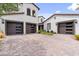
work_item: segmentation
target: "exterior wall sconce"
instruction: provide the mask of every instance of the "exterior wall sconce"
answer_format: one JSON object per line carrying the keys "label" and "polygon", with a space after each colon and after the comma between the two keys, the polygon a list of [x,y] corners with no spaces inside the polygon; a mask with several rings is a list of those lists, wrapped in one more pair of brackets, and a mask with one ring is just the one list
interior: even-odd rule
{"label": "exterior wall sconce", "polygon": [[74,22],[74,23],[78,23],[76,19]]}
{"label": "exterior wall sconce", "polygon": [[55,24],[58,25],[58,23]]}
{"label": "exterior wall sconce", "polygon": [[5,19],[2,19],[2,23],[3,25],[5,21],[3,20]]}
{"label": "exterior wall sconce", "polygon": [[56,17],[53,18],[56,19]]}

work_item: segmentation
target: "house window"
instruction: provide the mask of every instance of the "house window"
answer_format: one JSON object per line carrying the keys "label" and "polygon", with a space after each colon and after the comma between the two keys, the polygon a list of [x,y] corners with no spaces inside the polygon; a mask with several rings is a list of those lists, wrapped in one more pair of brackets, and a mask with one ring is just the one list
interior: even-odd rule
{"label": "house window", "polygon": [[47,30],[48,32],[51,28],[51,23],[47,23]]}
{"label": "house window", "polygon": [[35,17],[35,10],[32,10],[32,16]]}
{"label": "house window", "polygon": [[27,15],[31,16],[29,15],[31,15],[31,11],[28,7],[27,10]]}
{"label": "house window", "polygon": [[42,22],[43,22],[42,18],[41,21]]}

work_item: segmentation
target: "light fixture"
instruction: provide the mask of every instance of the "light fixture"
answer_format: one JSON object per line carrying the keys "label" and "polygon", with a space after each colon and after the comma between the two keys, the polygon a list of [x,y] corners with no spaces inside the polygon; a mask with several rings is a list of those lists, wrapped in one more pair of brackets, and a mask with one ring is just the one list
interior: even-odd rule
{"label": "light fixture", "polygon": [[2,24],[4,24],[4,19],[2,19]]}
{"label": "light fixture", "polygon": [[56,17],[53,18],[56,19]]}

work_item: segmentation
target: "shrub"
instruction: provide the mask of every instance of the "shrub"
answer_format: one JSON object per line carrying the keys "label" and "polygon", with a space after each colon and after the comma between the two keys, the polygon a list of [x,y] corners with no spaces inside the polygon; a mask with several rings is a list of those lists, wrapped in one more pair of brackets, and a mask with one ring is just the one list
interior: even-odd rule
{"label": "shrub", "polygon": [[41,33],[40,29],[39,31],[38,29],[38,33]]}
{"label": "shrub", "polygon": [[38,30],[38,33],[46,35],[53,35],[54,34],[52,30],[52,32],[47,31],[40,29],[42,30]]}
{"label": "shrub", "polygon": [[56,34],[56,32],[52,32],[55,34]]}
{"label": "shrub", "polygon": [[57,33],[52,30],[51,31],[51,32],[51,33],[55,34]]}
{"label": "shrub", "polygon": [[45,32],[46,32],[46,30],[42,30]]}
{"label": "shrub", "polygon": [[37,31],[39,32],[37,33],[45,32],[45,31],[41,29]]}
{"label": "shrub", "polygon": [[4,33],[2,32],[0,32],[0,39],[3,38],[4,38]]}
{"label": "shrub", "polygon": [[50,32],[48,33],[48,32],[44,34],[50,35],[52,35],[54,34]]}
{"label": "shrub", "polygon": [[76,39],[79,40],[79,35],[75,35]]}
{"label": "shrub", "polygon": [[48,30],[47,32],[49,32]]}
{"label": "shrub", "polygon": [[51,29],[51,33],[55,33],[52,31]]}

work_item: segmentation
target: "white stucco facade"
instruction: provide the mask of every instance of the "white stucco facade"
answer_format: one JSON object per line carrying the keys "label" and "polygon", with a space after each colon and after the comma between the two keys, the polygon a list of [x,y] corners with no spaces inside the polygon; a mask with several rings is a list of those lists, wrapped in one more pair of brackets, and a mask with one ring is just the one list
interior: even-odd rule
{"label": "white stucco facade", "polygon": [[[5,22],[6,20],[10,21],[14,21],[23,22],[24,24],[24,34],[26,34],[26,29],[25,31],[26,27],[25,25],[26,21],[28,23],[33,23],[37,25],[38,27],[38,11],[39,9],[31,3],[24,3],[19,6],[19,11],[16,12],[19,13],[23,12],[25,14],[16,14],[8,15],[4,15],[0,17],[0,25],[1,31],[5,33]],[[28,16],[27,13],[27,9],[28,7],[31,11],[31,16]],[[32,10],[35,10],[35,17],[32,16]],[[2,18],[4,20],[4,24],[2,24]],[[38,28],[37,27],[37,29],[38,29]]]}
{"label": "white stucco facade", "polygon": [[72,14],[74,15],[70,14],[64,14],[66,15],[60,14],[56,14],[52,15],[50,18],[49,16],[49,20],[48,18],[44,23],[44,30],[46,30],[47,32],[47,23],[51,23],[51,29],[48,31],[53,31],[52,30],[57,33],[57,23],[59,22],[68,21],[72,20],[70,21],[75,20],[75,24],[74,22],[75,28],[75,34],[79,34],[79,14]]}
{"label": "white stucco facade", "polygon": [[42,16],[38,16],[38,23],[41,23],[45,21],[45,18]]}

